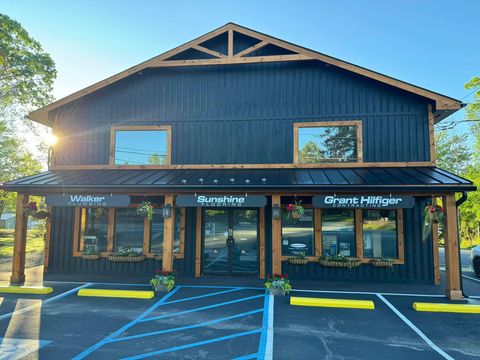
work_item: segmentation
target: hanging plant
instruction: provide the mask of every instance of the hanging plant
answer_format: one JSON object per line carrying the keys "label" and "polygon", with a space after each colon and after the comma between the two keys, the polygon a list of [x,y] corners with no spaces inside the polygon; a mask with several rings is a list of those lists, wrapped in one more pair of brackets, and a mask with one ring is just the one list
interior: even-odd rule
{"label": "hanging plant", "polygon": [[142,201],[137,207],[136,212],[137,214],[146,218],[151,221],[153,217],[154,211],[154,209],[150,201]]}
{"label": "hanging plant", "polygon": [[444,211],[442,206],[436,205],[427,205],[424,210],[425,223],[433,223],[438,224],[439,222],[443,222],[444,216]]}
{"label": "hanging plant", "polygon": [[303,206],[301,205],[301,201],[297,202],[296,200],[294,203],[290,204],[287,205],[286,210],[284,216],[287,219],[296,219],[296,220],[300,219],[303,215],[305,211]]}
{"label": "hanging plant", "polygon": [[105,214],[105,208],[96,208],[93,213],[94,217],[96,218],[100,218],[104,216]]}
{"label": "hanging plant", "polygon": [[31,202],[27,204],[27,205],[23,207],[23,211],[25,215],[29,216],[33,216],[37,211],[38,210],[36,202]]}

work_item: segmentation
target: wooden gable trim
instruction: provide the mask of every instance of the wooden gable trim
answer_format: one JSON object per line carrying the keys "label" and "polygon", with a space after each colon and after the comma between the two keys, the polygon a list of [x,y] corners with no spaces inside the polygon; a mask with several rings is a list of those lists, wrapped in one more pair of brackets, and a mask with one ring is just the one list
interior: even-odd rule
{"label": "wooden gable trim", "polygon": [[[149,67],[170,66],[186,66],[232,64],[275,61],[286,61],[312,59],[321,61],[327,64],[335,66],[398,88],[435,101],[435,110],[457,110],[461,108],[461,102],[457,100],[416,86],[376,72],[335,58],[276,38],[232,23],[229,23],[223,26],[171,50],[94,84],[32,112],[27,116],[32,120],[51,126],[48,117],[49,111],[86,95]],[[296,53],[293,57],[288,55],[242,58],[247,54],[269,44],[275,45]],[[190,48],[194,48],[219,58],[218,59],[202,60],[191,60],[186,62],[170,61],[166,60]],[[225,57],[221,54],[205,47],[200,44],[228,31],[228,55]],[[261,42],[235,55],[233,51],[234,31],[257,39]]]}

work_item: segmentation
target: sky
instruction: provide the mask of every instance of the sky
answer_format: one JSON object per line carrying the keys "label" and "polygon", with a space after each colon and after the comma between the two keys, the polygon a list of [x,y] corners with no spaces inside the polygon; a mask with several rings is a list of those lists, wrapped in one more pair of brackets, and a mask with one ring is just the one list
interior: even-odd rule
{"label": "sky", "polygon": [[[31,36],[38,40],[55,61],[58,72],[53,94],[58,99],[193,39],[228,22],[233,22],[414,84],[468,102],[471,98],[463,85],[474,76],[480,76],[480,23],[478,16],[480,12],[480,1],[476,0],[381,0],[293,1],[271,0],[196,0],[155,1],[139,0],[0,0],[0,11],[21,23]],[[446,121],[464,119],[462,110]],[[465,125],[454,130],[466,131]]]}

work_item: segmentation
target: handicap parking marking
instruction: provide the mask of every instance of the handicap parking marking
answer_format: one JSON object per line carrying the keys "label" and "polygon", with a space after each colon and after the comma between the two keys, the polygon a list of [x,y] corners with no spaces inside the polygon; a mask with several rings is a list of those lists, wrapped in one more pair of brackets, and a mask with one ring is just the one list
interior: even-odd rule
{"label": "handicap parking marking", "polygon": [[432,341],[415,325],[390,302],[386,298],[380,294],[376,294],[378,298],[386,304],[404,323],[408,326],[420,337],[434,350],[440,355],[444,358],[450,360],[454,360],[454,358],[449,355],[438,346]]}

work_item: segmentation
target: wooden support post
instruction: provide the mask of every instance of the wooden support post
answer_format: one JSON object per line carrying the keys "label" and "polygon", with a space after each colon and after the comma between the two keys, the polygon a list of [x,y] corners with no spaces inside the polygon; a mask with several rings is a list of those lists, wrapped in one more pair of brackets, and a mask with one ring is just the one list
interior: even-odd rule
{"label": "wooden support post", "polygon": [[433,250],[434,272],[434,281],[435,285],[440,285],[441,279],[440,273],[439,258],[439,245],[438,228],[438,224],[433,222],[432,227],[432,242]]}
{"label": "wooden support post", "polygon": [[201,259],[202,237],[202,209],[203,208],[199,207],[196,210],[196,233],[195,256],[195,277],[200,277],[201,275]]}
{"label": "wooden support post", "polygon": [[458,250],[459,244],[458,240],[457,217],[457,212],[455,194],[449,194],[444,199],[444,212],[445,220],[444,227],[445,249],[446,279],[446,295],[448,299],[455,300],[459,300],[463,298],[461,287],[461,277],[459,265],[459,255]]}
{"label": "wooden support post", "polygon": [[[282,253],[281,255],[282,245],[282,232],[281,215],[280,218],[276,219],[272,217],[272,269],[273,273],[281,273],[281,261]],[[272,195],[272,208],[276,205],[281,206],[281,195]]]}
{"label": "wooden support post", "polygon": [[18,193],[16,201],[16,218],[14,238],[13,258],[12,269],[12,274],[9,282],[13,285],[23,284],[25,280],[25,262],[26,244],[27,226],[28,216],[24,212],[24,207],[28,206],[29,199],[29,195],[27,194]]}
{"label": "wooden support post", "polygon": [[163,251],[162,266],[163,270],[173,271],[173,257],[174,235],[174,220],[175,216],[173,195],[165,195],[165,206],[171,206],[171,216],[167,218],[164,218],[164,228]]}
{"label": "wooden support post", "polygon": [[52,212],[52,207],[48,205],[47,210],[50,215],[47,217],[46,222],[46,229],[45,236],[44,241],[45,239],[44,254],[44,272],[47,272],[49,264],[49,256],[51,237]]}

